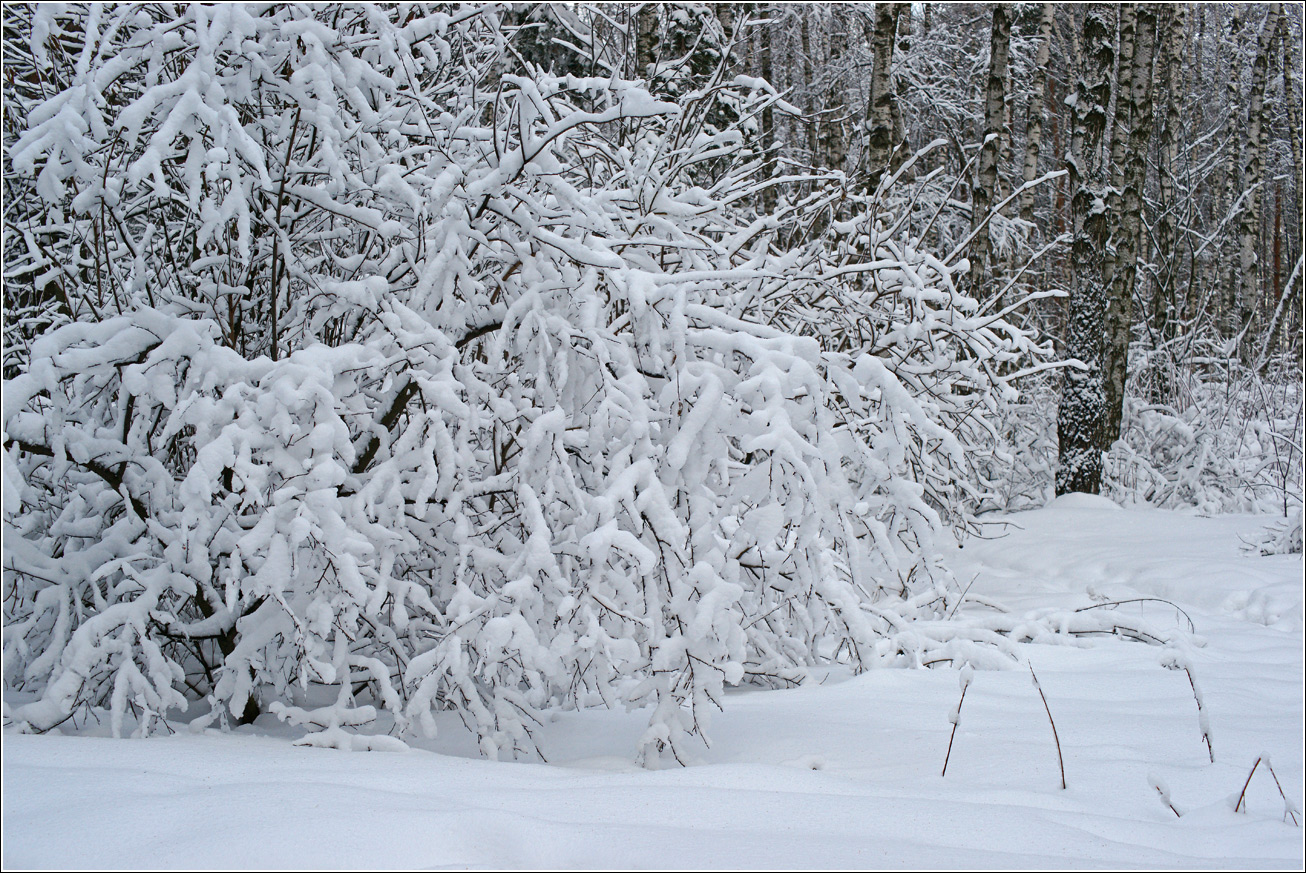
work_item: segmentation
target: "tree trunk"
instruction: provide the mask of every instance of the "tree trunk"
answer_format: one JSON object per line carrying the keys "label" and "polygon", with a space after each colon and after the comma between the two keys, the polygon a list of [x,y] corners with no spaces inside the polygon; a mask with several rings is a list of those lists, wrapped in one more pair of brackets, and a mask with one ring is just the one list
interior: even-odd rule
{"label": "tree trunk", "polygon": [[635,70],[636,77],[651,78],[656,61],[658,37],[658,5],[651,3],[643,3],[635,9],[636,23]]}
{"label": "tree trunk", "polygon": [[993,205],[1003,137],[1009,134],[1005,129],[1005,106],[1007,86],[1010,36],[1010,21],[1005,4],[996,4],[992,16],[990,61],[985,100],[985,132],[978,163],[977,183],[972,200],[971,225],[980,228],[971,244],[969,282],[972,288],[980,288],[985,280],[991,246],[989,227],[985,220]]}
{"label": "tree trunk", "polygon": [[[1289,242],[1287,263],[1299,263],[1290,242],[1297,239],[1296,253],[1300,258],[1301,248],[1300,237],[1306,216],[1303,212],[1303,154],[1301,110],[1301,99],[1294,76],[1298,59],[1293,56],[1294,43],[1291,39],[1286,17],[1281,19],[1283,90],[1283,101],[1287,108],[1288,131],[1293,163],[1293,184],[1290,201],[1293,205],[1287,235]],[[1296,336],[1298,355],[1302,353],[1302,305],[1296,305],[1288,308],[1288,317],[1284,323],[1284,337]],[[1302,285],[1302,274],[1299,269],[1292,272],[1285,283],[1282,293],[1291,299],[1300,300],[1297,296]]]}
{"label": "tree trunk", "polygon": [[902,4],[876,3],[873,26],[867,21],[863,22],[864,32],[872,53],[872,66],[869,95],[866,112],[866,127],[868,134],[865,166],[868,192],[875,192],[890,162],[890,155],[895,144],[894,135],[893,105],[895,99],[891,79],[891,69],[898,21],[902,8]]}
{"label": "tree trunk", "polygon": [[804,93],[806,100],[804,106],[806,114],[804,121],[810,163],[819,164],[819,145],[817,135],[817,126],[814,120],[817,111],[813,91],[813,76],[810,31],[810,24],[813,19],[813,15],[801,15],[800,32],[802,59],[801,58]]}
{"label": "tree trunk", "polygon": [[[1113,282],[1116,266],[1115,245],[1119,237],[1119,218],[1122,213],[1125,155],[1129,122],[1132,66],[1138,4],[1127,3],[1120,5],[1116,46],[1117,50],[1113,109],[1107,134],[1107,150],[1109,154],[1109,182],[1107,202],[1111,238],[1103,254],[1103,279],[1105,287],[1110,288]],[[1113,316],[1108,302],[1108,331]]]}
{"label": "tree trunk", "polygon": [[712,7],[715,13],[723,33],[722,46],[722,54],[729,66],[729,59],[737,52],[736,40],[742,38],[741,34],[736,32],[739,28],[738,11],[735,3],[718,3]]}
{"label": "tree trunk", "polygon": [[1247,192],[1247,203],[1241,214],[1239,228],[1239,262],[1234,284],[1234,297],[1237,309],[1240,360],[1250,363],[1254,339],[1248,336],[1256,316],[1256,302],[1259,285],[1257,278],[1257,245],[1261,220],[1261,184],[1264,174],[1264,131],[1268,120],[1264,108],[1264,96],[1269,58],[1278,34],[1279,19],[1282,13],[1281,3],[1272,3],[1260,35],[1249,94],[1246,133],[1247,150],[1242,182]]}
{"label": "tree trunk", "polygon": [[846,90],[834,73],[842,63],[847,48],[847,32],[839,8],[831,6],[827,10],[829,29],[829,48],[826,67],[829,78],[826,85],[820,124],[820,163],[827,168],[845,170],[847,155],[847,142],[844,133],[844,125],[846,113]]}
{"label": "tree trunk", "polygon": [[1126,382],[1128,373],[1127,360],[1133,325],[1133,299],[1138,273],[1138,250],[1143,231],[1142,221],[1143,199],[1152,126],[1152,74],[1157,32],[1157,7],[1153,4],[1141,4],[1136,13],[1132,38],[1132,57],[1119,59],[1120,79],[1125,80],[1127,65],[1129,90],[1120,85],[1116,105],[1126,107],[1127,111],[1117,111],[1117,119],[1128,119],[1126,126],[1117,125],[1117,141],[1125,145],[1122,173],[1123,188],[1118,198],[1119,213],[1113,215],[1116,254],[1107,307],[1107,345],[1104,360],[1104,386],[1107,412],[1102,435],[1104,452],[1120,435]]}
{"label": "tree trunk", "polygon": [[[1039,29],[1039,45],[1035,63],[1033,87],[1027,107],[1026,145],[1022,181],[1027,184],[1036,178],[1041,144],[1046,87],[1049,74],[1049,63],[1054,5],[1045,2],[1042,6]],[[1030,188],[1020,195],[1020,217],[1027,222],[1033,222],[1034,191]]]}
{"label": "tree trunk", "polygon": [[1102,149],[1112,88],[1114,7],[1094,5],[1085,12],[1081,50],[1082,56],[1072,114],[1073,133],[1067,163],[1073,193],[1072,202],[1073,228],[1072,261],[1073,279],[1065,337],[1066,355],[1083,363],[1086,369],[1065,369],[1058,415],[1059,463],[1056,478],[1056,494],[1072,492],[1100,493],[1102,462],[1099,437],[1105,412],[1103,391],[1102,352],[1106,301],[1100,265],[1108,234],[1106,213],[1101,205],[1105,195],[1106,180]]}
{"label": "tree trunk", "polygon": [[[773,36],[775,28],[773,21],[777,11],[774,6],[766,5],[762,7],[762,16],[768,22],[760,26],[759,62],[761,77],[774,85],[773,76]],[[774,176],[777,165],[774,109],[768,105],[762,112],[761,121],[761,141],[763,152],[762,176],[764,180],[769,180]],[[777,200],[777,193],[775,187],[767,187],[762,191],[761,204],[764,212],[769,213],[774,210]]]}
{"label": "tree trunk", "polygon": [[[1057,100],[1056,81],[1052,79],[1049,83],[1048,95],[1050,104],[1057,109],[1050,114],[1050,119],[1053,153],[1053,159],[1064,163],[1065,156],[1062,142],[1060,118],[1060,105]],[[1065,229],[1066,185],[1065,177],[1059,177],[1054,181],[1055,193],[1052,212],[1053,236],[1059,238]],[[1058,253],[1058,262],[1064,266],[1064,256]]]}
{"label": "tree trunk", "polygon": [[1281,18],[1281,37],[1283,45],[1283,80],[1284,100],[1288,116],[1288,137],[1290,141],[1293,161],[1295,202],[1300,204],[1303,193],[1303,154],[1301,112],[1301,99],[1298,95],[1297,84],[1293,78],[1296,60],[1292,54],[1293,43],[1286,25],[1286,19]]}
{"label": "tree trunk", "polygon": [[[1226,107],[1227,117],[1225,133],[1228,146],[1224,176],[1223,194],[1215,217],[1217,222],[1223,221],[1234,203],[1238,189],[1238,175],[1242,142],[1244,134],[1241,128],[1242,122],[1236,110],[1240,103],[1237,39],[1242,23],[1238,7],[1233,6],[1229,42],[1231,53],[1226,89]],[[1218,254],[1219,265],[1218,282],[1219,318],[1228,335],[1235,335],[1238,330],[1235,315],[1237,301],[1235,290],[1235,253],[1232,248],[1230,235],[1225,233]]]}
{"label": "tree trunk", "polygon": [[[1126,131],[1128,124],[1128,110],[1129,78],[1132,71],[1132,56],[1138,3],[1123,3],[1119,9],[1116,37],[1115,84],[1111,103],[1108,107],[1108,125],[1105,135],[1105,149],[1109,157],[1108,175],[1109,181],[1109,193],[1116,197],[1120,196],[1123,183],[1124,152],[1126,145]],[[1110,285],[1112,264],[1107,265],[1106,283]],[[1113,208],[1112,215],[1119,213]]]}
{"label": "tree trunk", "polygon": [[1175,212],[1175,176],[1182,123],[1181,113],[1184,90],[1183,58],[1185,43],[1186,8],[1182,3],[1164,6],[1161,28],[1163,52],[1159,68],[1160,77],[1159,92],[1164,95],[1165,105],[1159,147],[1159,195],[1156,231],[1159,267],[1153,295],[1152,313],[1158,338],[1163,342],[1173,338],[1176,320],[1179,316],[1176,298],[1177,264],[1177,224]]}

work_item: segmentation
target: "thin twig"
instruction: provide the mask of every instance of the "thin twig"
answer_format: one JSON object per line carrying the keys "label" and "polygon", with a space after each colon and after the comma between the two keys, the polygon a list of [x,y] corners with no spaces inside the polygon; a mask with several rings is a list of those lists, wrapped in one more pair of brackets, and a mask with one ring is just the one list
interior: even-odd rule
{"label": "thin twig", "polygon": [[951,751],[960,720],[961,709],[964,703],[964,699],[969,686],[969,682],[963,684],[961,694],[953,723],[951,734],[943,768],[941,773],[941,777],[946,777],[946,771],[950,758]]}
{"label": "thin twig", "polygon": [[1184,665],[1184,670],[1188,677],[1193,691],[1198,711],[1199,719],[1199,729],[1201,730],[1202,736],[1208,747],[1208,753],[1211,763],[1214,763],[1214,757],[1212,744],[1206,718],[1204,718],[1204,705],[1199,691],[1196,686],[1195,680],[1189,668]]}
{"label": "thin twig", "polygon": [[1266,761],[1267,767],[1285,804],[1285,818],[1291,818],[1294,825],[1300,827],[1295,812],[1284,791],[1268,759]]}
{"label": "thin twig", "polygon": [[977,572],[972,578],[966,587],[962,592],[958,600],[952,607],[945,619],[945,621],[950,620],[958,607],[964,600],[971,587],[977,579],[979,574]]}
{"label": "thin twig", "polygon": [[1030,670],[1036,690],[1038,690],[1048,716],[1051,725],[1057,752],[1061,776],[1061,786],[1063,790],[1067,788],[1064,765],[1064,761],[1057,731],[1047,700],[1031,664],[1027,664]]}
{"label": "thin twig", "polygon": [[1254,774],[1262,759],[1259,756],[1254,763],[1241,791],[1235,806],[1235,812],[1239,811],[1244,801],[1246,791]]}
{"label": "thin twig", "polygon": [[1178,817],[1182,817],[1180,813],[1169,799],[1166,793],[1162,790],[1160,786],[1154,785],[1154,788],[1160,797],[1162,802]]}
{"label": "thin twig", "polygon": [[1076,609],[1076,613],[1099,608],[1104,608],[1139,602],[1147,602],[1151,601],[1164,603],[1172,607],[1187,620],[1191,632],[1195,633],[1195,625],[1188,613],[1172,601],[1155,597],[1141,597],[1098,603]]}

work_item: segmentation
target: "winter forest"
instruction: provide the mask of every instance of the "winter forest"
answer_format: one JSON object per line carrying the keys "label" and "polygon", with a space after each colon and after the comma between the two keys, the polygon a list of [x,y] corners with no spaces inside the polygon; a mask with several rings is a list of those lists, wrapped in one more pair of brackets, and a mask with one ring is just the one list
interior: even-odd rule
{"label": "winter forest", "polygon": [[[1302,6],[1297,4],[90,4],[11,4],[3,6],[3,672],[6,745],[26,734],[274,736],[310,746],[409,753],[465,734],[468,757],[548,763],[604,711],[637,726],[612,749],[640,771],[697,764],[731,743],[731,705],[871,683],[947,680],[938,720],[950,756],[967,755],[957,690],[1024,676],[1078,652],[1135,652],[1173,685],[1186,748],[1210,768],[1221,750],[1201,688],[1203,648],[1233,616],[1286,646],[1281,736],[1301,731],[1303,411]],[[1092,528],[1106,550],[1146,528],[1128,566],[1172,548],[1170,577],[1098,573],[1058,596],[984,580],[1023,543],[1054,575],[1070,560],[1060,537]],[[1300,820],[1301,750],[1277,760],[1269,828]],[[1047,694],[1029,730],[1041,752],[1074,705]],[[1146,814],[1177,828],[1188,811],[1151,775]],[[1180,582],[1222,562],[1234,568],[1195,595]],[[1180,605],[1209,610],[1207,639]],[[1224,589],[1246,571],[1266,586]]]}

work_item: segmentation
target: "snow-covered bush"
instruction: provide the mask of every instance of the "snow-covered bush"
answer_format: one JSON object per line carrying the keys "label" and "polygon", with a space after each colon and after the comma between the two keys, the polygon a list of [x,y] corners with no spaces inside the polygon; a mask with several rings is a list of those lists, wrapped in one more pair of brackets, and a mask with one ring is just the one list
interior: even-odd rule
{"label": "snow-covered bush", "polygon": [[1303,505],[1299,502],[1289,509],[1286,518],[1269,524],[1262,534],[1246,543],[1245,551],[1261,555],[1290,554],[1303,555]]}
{"label": "snow-covered bush", "polygon": [[[967,519],[967,443],[1023,366],[1048,351],[952,281],[965,262],[928,253],[886,200],[830,225],[821,238],[788,251],[774,243],[820,208],[820,196],[757,216],[756,161],[736,123],[719,130],[703,121],[724,93],[743,120],[780,101],[766,83],[742,78],[663,103],[612,69],[597,78],[504,72],[505,39],[495,8],[190,7],[174,21],[134,7],[39,8],[30,24],[36,58],[64,88],[25,109],[28,126],[7,151],[14,172],[31,174],[49,217],[14,270],[75,289],[74,321],[34,341],[4,393],[5,685],[37,696],[7,711],[10,720],[43,731],[89,707],[107,707],[114,729],[156,730],[165,715],[206,699],[204,722],[249,720],[266,711],[311,729],[307,743],[376,748],[394,740],[351,732],[367,725],[399,736],[435,730],[434,713],[452,708],[476,731],[486,755],[536,750],[531,729],[545,709],[603,704],[651,708],[639,755],[651,765],[664,751],[682,761],[729,684],[798,682],[808,666],[837,659],[854,667],[960,656],[970,639],[962,628],[909,623],[946,615],[957,591],[937,559],[937,539]],[[87,34],[78,58],[48,57],[77,29]]]}
{"label": "snow-covered bush", "polygon": [[1104,492],[1119,502],[1143,502],[1166,508],[1193,508],[1202,513],[1255,512],[1287,516],[1301,504],[1303,483],[1302,433],[1303,399],[1300,371],[1288,365],[1262,374],[1221,353],[1218,345],[1180,367],[1167,355],[1135,349],[1121,437],[1106,456]]}
{"label": "snow-covered bush", "polygon": [[977,514],[992,511],[1011,512],[1042,507],[1053,497],[1055,471],[1058,459],[1058,445],[1054,426],[1057,414],[1058,394],[1056,383],[1052,378],[1041,377],[1022,381],[1018,398],[999,404],[992,421],[995,429],[988,439],[980,439],[967,455],[972,459],[973,480],[976,484],[974,506]]}

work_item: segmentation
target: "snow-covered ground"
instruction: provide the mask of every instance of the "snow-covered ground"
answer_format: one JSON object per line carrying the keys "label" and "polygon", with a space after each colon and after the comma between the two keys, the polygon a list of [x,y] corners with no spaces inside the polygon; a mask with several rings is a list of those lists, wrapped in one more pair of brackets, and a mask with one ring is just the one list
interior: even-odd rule
{"label": "snow-covered ground", "polygon": [[[1294,810],[1303,808],[1303,581],[1299,556],[1252,557],[1240,548],[1267,520],[1247,517],[1202,518],[1144,509],[1121,510],[1097,498],[1072,497],[1009,519],[1000,539],[970,542],[951,557],[957,577],[975,594],[1029,615],[1118,601],[1119,624],[1187,639],[1177,650],[1104,636],[1070,638],[1067,645],[1022,645],[1055,718],[1069,788],[1062,790],[1052,729],[1028,669],[976,672],[967,693],[946,776],[940,776],[959,692],[957,669],[884,670],[784,691],[734,693],[710,726],[713,745],[689,768],[649,772],[631,763],[647,714],[598,711],[561,714],[540,733],[548,763],[496,763],[475,758],[473,741],[454,719],[426,747],[403,753],[352,753],[295,747],[275,719],[228,735],[213,731],[140,741],[81,735],[4,736],[4,863],[5,867],[644,867],[1291,867],[1303,865],[1303,830],[1286,821],[1284,800],[1263,763],[1248,785],[1242,813],[1232,808],[1257,757],[1266,755]],[[1161,666],[1176,655],[1191,665],[1207,714],[1216,762],[1209,761],[1188,673]],[[1167,789],[1175,816],[1155,786]]]}

